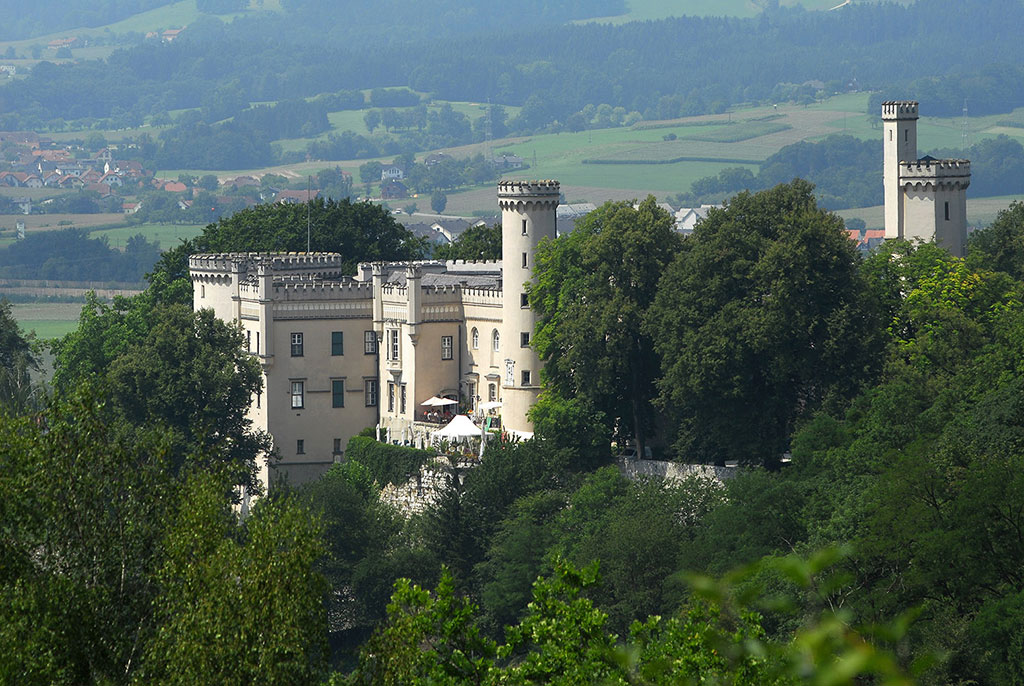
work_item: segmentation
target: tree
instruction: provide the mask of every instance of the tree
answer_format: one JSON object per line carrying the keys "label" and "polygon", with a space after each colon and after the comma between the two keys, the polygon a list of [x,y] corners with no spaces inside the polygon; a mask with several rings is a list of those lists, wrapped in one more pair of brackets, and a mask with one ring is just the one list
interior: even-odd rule
{"label": "tree", "polygon": [[200,177],[197,183],[198,187],[204,190],[211,191],[216,191],[219,185],[219,181],[217,176],[213,174],[205,174]]}
{"label": "tree", "polygon": [[457,260],[496,260],[501,259],[502,240],[500,223],[490,226],[483,225],[470,227],[457,236],[451,244],[435,246],[434,255],[435,259]]}
{"label": "tree", "polygon": [[7,413],[17,414],[33,407],[39,399],[39,390],[32,384],[31,373],[39,370],[39,358],[33,347],[33,336],[23,334],[13,315],[11,303],[5,298],[0,298],[0,415]]}
{"label": "tree", "polygon": [[54,382],[59,392],[66,392],[87,381],[99,381],[110,402],[109,411],[118,417],[126,431],[143,429],[156,423],[164,427],[172,447],[172,468],[220,463],[230,468],[238,484],[252,485],[256,458],[270,448],[267,436],[254,430],[246,414],[252,395],[261,390],[261,374],[257,363],[244,350],[244,341],[238,328],[218,320],[210,309],[195,313],[183,305],[154,304],[145,294],[132,299],[121,299],[110,307],[92,300],[83,308],[79,328],[57,343]]}
{"label": "tree", "polygon": [[443,192],[437,189],[431,196],[431,207],[434,212],[439,214],[443,212],[447,204],[447,195]]}
{"label": "tree", "polygon": [[533,343],[545,364],[542,376],[547,391],[563,398],[580,398],[589,410],[603,413],[606,420],[635,436],[642,454],[653,419],[650,402],[656,392],[653,385],[658,366],[651,337],[642,326],[657,291],[659,277],[680,246],[681,238],[674,230],[673,217],[659,208],[651,195],[634,209],[628,202],[608,203],[583,219],[572,233],[541,245],[537,255],[533,285],[529,287],[529,301],[539,319]]}
{"label": "tree", "polygon": [[967,259],[971,266],[1007,273],[1018,281],[1024,279],[1024,204],[1015,201],[1007,209],[1000,211],[995,221],[989,227],[971,233],[969,237]]}
{"label": "tree", "polygon": [[360,179],[363,183],[368,184],[379,182],[381,179],[381,171],[383,167],[381,162],[373,160],[360,165],[359,170]]}
{"label": "tree", "polygon": [[152,603],[157,593],[156,571],[161,559],[160,544],[174,490],[166,464],[169,446],[159,427],[135,433],[132,441],[125,440],[117,425],[103,411],[94,391],[83,387],[53,403],[40,418],[0,418],[0,473],[0,515],[4,522],[4,534],[0,539],[0,638],[7,647],[0,656],[0,681],[34,684],[127,684],[138,669],[140,651],[153,629]]}
{"label": "tree", "polygon": [[325,579],[313,568],[324,552],[320,520],[293,498],[261,501],[241,526],[224,496],[225,483],[204,473],[189,480],[171,523],[166,541],[166,559],[158,574],[162,590],[155,600],[157,629],[145,652],[141,677],[143,681],[176,684],[216,683],[221,684],[321,684],[327,662],[326,619],[324,609]]}
{"label": "tree", "polygon": [[371,109],[364,114],[364,122],[368,131],[371,133],[381,124],[381,114],[379,110]]}
{"label": "tree", "polygon": [[798,180],[757,194],[740,193],[722,210],[712,210],[664,273],[647,327],[662,361],[659,402],[675,423],[677,453],[687,460],[722,461],[735,458],[745,463],[778,464],[796,421],[830,400],[850,398],[877,370],[878,319],[863,294],[867,286],[858,269],[859,259],[840,219],[816,207],[811,184]]}

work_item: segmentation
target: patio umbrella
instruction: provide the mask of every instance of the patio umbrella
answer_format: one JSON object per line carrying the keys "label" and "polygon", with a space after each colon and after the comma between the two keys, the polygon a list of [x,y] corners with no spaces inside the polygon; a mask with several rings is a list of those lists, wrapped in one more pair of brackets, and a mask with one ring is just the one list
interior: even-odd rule
{"label": "patio umbrella", "polygon": [[432,397],[420,404],[423,406],[436,407],[458,404],[458,401],[446,398],[441,398],[433,395]]}
{"label": "patio umbrella", "polygon": [[457,415],[454,419],[445,426],[432,434],[432,440],[445,439],[470,438],[481,436],[481,430],[467,415]]}

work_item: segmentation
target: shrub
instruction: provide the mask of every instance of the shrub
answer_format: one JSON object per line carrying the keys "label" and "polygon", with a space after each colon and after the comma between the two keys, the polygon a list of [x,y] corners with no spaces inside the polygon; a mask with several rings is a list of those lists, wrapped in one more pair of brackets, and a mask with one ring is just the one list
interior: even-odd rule
{"label": "shrub", "polygon": [[376,481],[382,486],[389,483],[400,484],[408,480],[418,473],[421,466],[434,456],[434,452],[382,443],[372,438],[360,436],[353,436],[348,443],[345,454],[348,460],[354,460],[365,466]]}

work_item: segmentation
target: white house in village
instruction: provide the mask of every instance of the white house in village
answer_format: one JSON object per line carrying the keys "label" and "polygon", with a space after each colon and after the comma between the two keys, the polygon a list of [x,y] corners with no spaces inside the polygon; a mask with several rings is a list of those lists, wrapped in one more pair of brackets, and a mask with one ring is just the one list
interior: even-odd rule
{"label": "white house in village", "polygon": [[500,410],[489,410],[492,422],[512,434],[529,435],[533,429],[526,415],[540,391],[540,361],[530,342],[537,321],[526,300],[525,284],[531,277],[535,250],[543,237],[555,238],[559,185],[556,181],[502,181],[497,188],[502,217],[502,261],[454,262],[362,263],[354,277],[341,274],[342,256],[331,253],[248,254],[244,253],[194,255],[189,258],[195,308],[210,308],[223,320],[239,323],[245,332],[247,349],[261,361],[265,390],[253,399],[249,414],[255,426],[273,435],[280,461],[262,466],[261,479],[267,485],[282,477],[298,484],[316,478],[340,457],[350,437],[365,428],[377,426],[394,440],[420,443],[440,425],[436,412],[421,404],[435,395],[459,401],[463,411],[476,411],[481,403],[502,403]]}

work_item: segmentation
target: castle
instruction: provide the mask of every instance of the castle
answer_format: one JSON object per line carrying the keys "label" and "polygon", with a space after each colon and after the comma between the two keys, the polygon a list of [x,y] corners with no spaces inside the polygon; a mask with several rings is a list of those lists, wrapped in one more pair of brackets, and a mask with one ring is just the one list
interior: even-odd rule
{"label": "castle", "polygon": [[[428,261],[360,264],[356,276],[343,276],[341,255],[331,253],[209,254],[189,257],[195,309],[211,308],[219,318],[242,325],[248,350],[261,362],[265,391],[253,398],[249,414],[256,427],[272,434],[280,459],[272,466],[264,462],[259,477],[266,486],[283,477],[296,484],[315,479],[341,457],[349,438],[367,427],[376,427],[383,439],[422,446],[451,412],[423,405],[433,397],[464,413],[487,414],[486,423],[514,435],[529,436],[533,430],[527,414],[539,395],[541,362],[531,344],[537,317],[528,305],[525,284],[530,280],[537,246],[545,238],[555,238],[560,186],[557,181],[501,181],[497,190],[502,229],[501,262]],[[966,190],[970,181],[969,161],[917,158],[918,103],[910,101],[883,102],[884,142],[885,238],[933,240],[962,257],[966,241]]]}
{"label": "castle", "polygon": [[965,255],[967,226],[966,207],[966,190],[970,183],[970,162],[962,159],[937,160],[929,156],[917,158],[917,135],[918,103],[914,101],[887,101],[882,104],[883,136],[884,226],[886,239],[934,241],[960,258]]}
{"label": "castle", "polygon": [[360,264],[356,276],[342,275],[340,255],[331,253],[244,253],[192,255],[189,262],[195,309],[210,308],[220,319],[242,325],[248,351],[258,358],[264,374],[264,391],[253,398],[249,415],[255,427],[273,435],[279,461],[261,465],[260,479],[266,486],[283,477],[293,484],[315,479],[341,456],[349,438],[367,427],[376,427],[393,441],[422,445],[443,422],[448,409],[423,406],[432,397],[454,400],[463,412],[486,413],[488,423],[514,435],[530,436],[533,428],[526,414],[539,394],[541,362],[530,342],[537,318],[528,305],[525,285],[531,277],[536,249],[543,238],[555,238],[560,187],[557,181],[502,181],[497,187],[502,219],[502,260],[498,262],[430,261]]}

